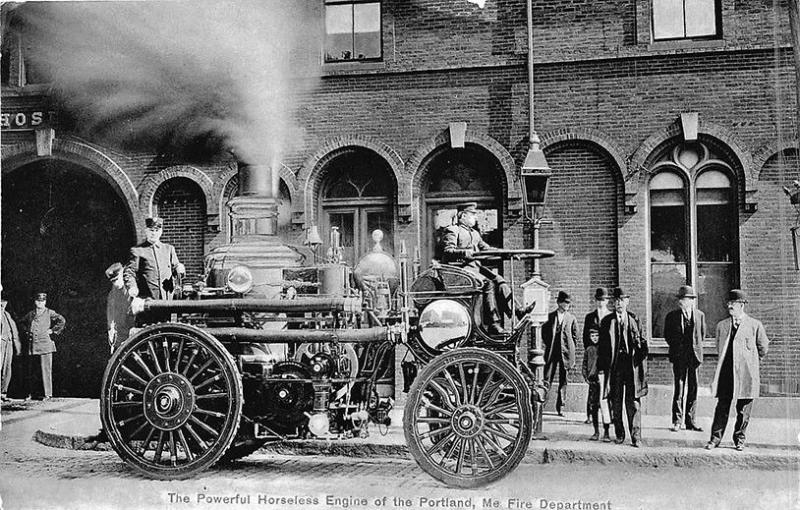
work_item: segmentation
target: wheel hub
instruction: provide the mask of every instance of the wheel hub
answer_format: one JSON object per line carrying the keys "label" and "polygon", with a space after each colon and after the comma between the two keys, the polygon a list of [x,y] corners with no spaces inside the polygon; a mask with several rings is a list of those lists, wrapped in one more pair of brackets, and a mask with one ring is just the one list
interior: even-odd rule
{"label": "wheel hub", "polygon": [[154,426],[162,430],[173,430],[182,426],[190,417],[195,404],[195,397],[194,388],[187,378],[180,374],[174,373],[164,373],[157,376],[149,382],[144,392],[144,413],[147,420]]}
{"label": "wheel hub", "polygon": [[474,437],[480,433],[484,425],[484,415],[479,407],[472,405],[464,405],[455,410],[452,416],[451,421],[452,427],[455,433],[462,437],[469,438]]}

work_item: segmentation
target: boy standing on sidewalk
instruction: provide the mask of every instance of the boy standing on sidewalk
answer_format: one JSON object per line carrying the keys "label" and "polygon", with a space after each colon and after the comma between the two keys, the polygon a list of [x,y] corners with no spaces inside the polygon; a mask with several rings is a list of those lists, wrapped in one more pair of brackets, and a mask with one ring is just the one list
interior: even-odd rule
{"label": "boy standing on sidewalk", "polygon": [[598,355],[599,329],[593,328],[589,330],[589,337],[590,343],[586,346],[583,361],[582,373],[589,387],[588,391],[589,411],[594,429],[594,433],[589,439],[595,441],[599,439],[599,429],[598,410],[602,416],[604,430],[603,441],[610,442],[609,430],[610,418],[607,400],[601,397],[601,389],[605,384],[605,374],[599,370],[597,365]]}

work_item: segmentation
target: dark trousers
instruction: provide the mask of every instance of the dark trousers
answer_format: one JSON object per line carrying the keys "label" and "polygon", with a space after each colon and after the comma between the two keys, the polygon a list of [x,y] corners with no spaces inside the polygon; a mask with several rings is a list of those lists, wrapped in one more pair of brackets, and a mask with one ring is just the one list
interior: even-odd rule
{"label": "dark trousers", "polygon": [[630,434],[633,441],[639,441],[641,437],[641,407],[640,400],[636,395],[633,370],[629,355],[620,353],[614,369],[611,382],[612,400],[612,406],[611,413],[617,439],[622,440],[626,437],[622,417],[622,408],[624,400]]}
{"label": "dark trousers", "polygon": [[0,340],[0,378],[2,381],[2,395],[6,394],[9,386],[12,373],[13,341],[10,338],[9,340]]}
{"label": "dark trousers", "polygon": [[[724,434],[729,416],[732,400],[732,396],[723,396],[718,399],[714,415],[711,432],[711,437],[710,441],[717,445],[719,444]],[[734,444],[744,444],[746,437],[746,431],[752,411],[753,399],[736,399],[736,410],[737,416],[734,428],[733,437]]]}
{"label": "dark trousers", "polygon": [[53,353],[46,353],[48,354],[32,355],[27,356],[26,385],[26,394],[29,396],[34,396],[34,389],[36,389],[38,395],[38,377],[35,375],[38,370],[41,370],[41,380],[44,397],[52,397],[52,363]]}
{"label": "dark trousers", "polygon": [[[560,413],[564,405],[567,382],[567,372],[562,359],[558,355],[557,359],[552,359],[545,365],[544,374],[544,380],[548,383],[550,390],[551,388],[557,372],[559,378],[557,390],[556,409],[558,413]],[[548,389],[548,400],[550,393]]]}
{"label": "dark trousers", "polygon": [[696,425],[695,419],[698,385],[698,367],[686,362],[677,362],[673,364],[674,388],[672,406],[672,423],[677,425],[684,421],[684,391],[686,392],[685,425],[689,429]]}

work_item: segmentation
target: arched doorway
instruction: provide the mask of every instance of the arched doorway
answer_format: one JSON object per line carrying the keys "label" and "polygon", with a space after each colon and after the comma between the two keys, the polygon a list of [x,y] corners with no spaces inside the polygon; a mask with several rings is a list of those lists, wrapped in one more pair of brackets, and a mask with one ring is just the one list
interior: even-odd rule
{"label": "arched doorway", "polygon": [[153,200],[154,204],[153,213],[165,220],[164,230],[162,240],[175,246],[179,259],[186,266],[186,274],[192,279],[204,273],[204,263],[206,212],[206,203],[203,191],[197,183],[185,177],[176,177],[163,182],[156,191]]}
{"label": "arched doorway", "polygon": [[424,267],[434,258],[438,258],[437,249],[438,232],[453,222],[457,204],[465,202],[477,202],[479,211],[477,227],[485,241],[494,247],[501,248],[503,244],[503,171],[499,162],[491,153],[477,145],[468,143],[464,149],[454,149],[443,146],[440,151],[428,157],[426,178],[421,185],[424,203],[422,219],[423,247],[427,247],[427,251],[422,254]]}
{"label": "arched doorway", "polygon": [[[104,273],[106,267],[116,261],[125,262],[128,249],[136,240],[132,219],[123,199],[108,182],[92,171],[75,163],[54,159],[36,161],[4,173],[2,181],[2,282],[11,313],[18,319],[32,308],[33,292],[48,292],[48,306],[65,316],[68,327],[55,340],[58,351],[53,358],[53,384],[55,396],[94,397],[99,396],[100,382],[109,354],[106,336],[105,306],[109,285]],[[21,395],[23,369],[16,362],[10,395]]]}

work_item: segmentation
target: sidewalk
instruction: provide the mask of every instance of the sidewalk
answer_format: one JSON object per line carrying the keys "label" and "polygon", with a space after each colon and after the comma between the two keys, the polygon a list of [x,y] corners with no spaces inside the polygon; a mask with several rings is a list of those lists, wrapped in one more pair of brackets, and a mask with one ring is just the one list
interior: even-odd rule
{"label": "sidewalk", "polygon": [[[794,416],[790,419],[752,417],[748,429],[748,448],[742,452],[734,451],[730,438],[732,421],[720,447],[712,451],[702,449],[709,437],[710,418],[699,419],[703,432],[669,431],[669,416],[642,416],[644,448],[632,448],[628,439],[625,445],[588,441],[593,427],[583,423],[585,416],[581,413],[567,413],[564,418],[545,412],[543,430],[547,440],[531,441],[524,463],[578,463],[625,464],[650,467],[667,466],[689,467],[712,466],[750,469],[795,470],[800,467],[800,417]],[[3,436],[10,430],[24,426],[35,441],[52,447],[74,449],[109,449],[108,443],[93,443],[88,439],[100,429],[99,401],[92,399],[56,399],[46,402],[17,402],[2,405]],[[391,411],[393,422],[388,428],[370,427],[370,435],[367,439],[290,441],[269,444],[261,451],[302,455],[335,455],[365,457],[410,457],[405,442],[402,426],[402,408]]]}

